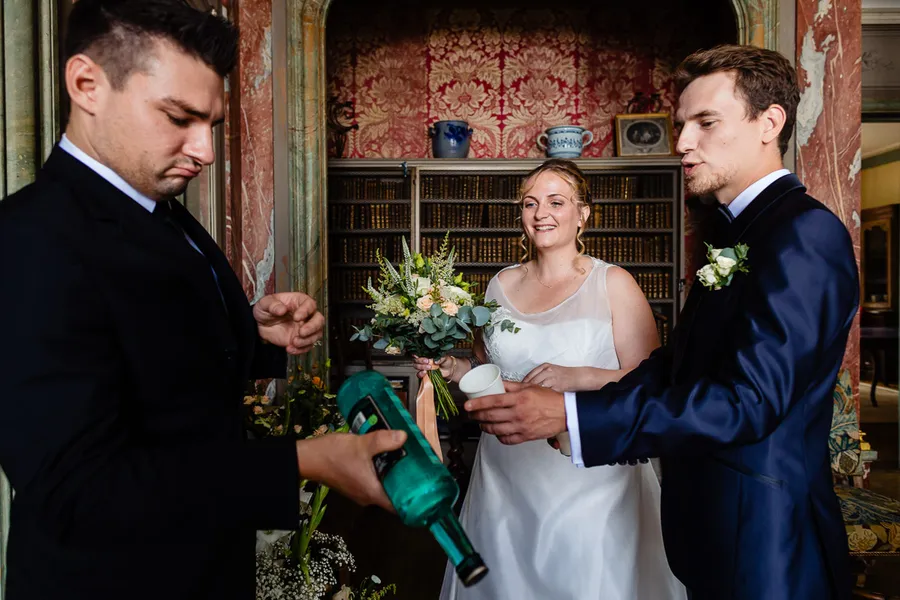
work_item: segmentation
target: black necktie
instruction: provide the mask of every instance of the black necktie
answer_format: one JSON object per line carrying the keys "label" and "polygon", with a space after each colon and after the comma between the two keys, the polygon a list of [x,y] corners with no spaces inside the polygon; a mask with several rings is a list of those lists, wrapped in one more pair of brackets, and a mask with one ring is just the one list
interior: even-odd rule
{"label": "black necktie", "polygon": [[152,214],[155,217],[162,221],[186,243],[189,243],[184,231],[173,217],[170,201],[158,201]]}
{"label": "black necktie", "polygon": [[733,222],[734,218],[730,210],[727,205],[722,204],[718,204],[717,209],[721,216],[729,223]]}
{"label": "black necktie", "polygon": [[215,286],[223,305],[227,311],[227,305],[218,283],[218,277],[205,255],[199,249],[189,237],[181,226],[174,217],[171,207],[170,201],[158,201],[152,215],[157,218],[162,220],[181,241],[190,245],[193,252],[200,256],[211,272]]}

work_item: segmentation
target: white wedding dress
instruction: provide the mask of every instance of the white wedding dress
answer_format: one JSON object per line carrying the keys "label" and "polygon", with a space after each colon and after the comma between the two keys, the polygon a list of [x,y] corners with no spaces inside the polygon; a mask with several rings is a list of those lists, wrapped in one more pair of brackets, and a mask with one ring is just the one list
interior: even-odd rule
{"label": "white wedding dress", "polygon": [[[542,440],[511,446],[502,445],[494,435],[483,434],[478,445],[468,492],[461,510],[461,523],[489,569],[487,577],[469,589],[462,586],[448,562],[440,600],[683,600],[686,596],[685,590],[669,569],[664,551],[660,521],[660,485],[651,464],[578,468],[569,459]],[[607,369],[619,369],[606,290],[606,272],[610,265],[594,258],[592,271],[575,294],[554,308],[537,314],[520,314],[506,297],[496,276],[490,281],[485,298],[497,300],[501,307],[494,315],[495,322],[510,317],[521,330],[517,333],[501,332],[498,326],[485,342],[489,360],[500,367],[505,380],[520,381],[535,367],[545,362],[563,366],[589,366]]]}

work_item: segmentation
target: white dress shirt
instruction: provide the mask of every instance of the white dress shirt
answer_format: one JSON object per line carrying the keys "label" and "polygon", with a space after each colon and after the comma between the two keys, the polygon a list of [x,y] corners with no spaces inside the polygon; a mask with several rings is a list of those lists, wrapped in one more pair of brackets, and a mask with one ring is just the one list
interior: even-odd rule
{"label": "white dress shirt", "polygon": [[[141,194],[111,169],[102,164],[74,145],[64,133],[59,143],[59,147],[87,166],[111,184],[152,214],[156,208],[157,202]],[[185,232],[184,237],[196,251],[203,254],[191,238]]]}
{"label": "white dress shirt", "polygon": [[[94,171],[104,179],[151,213],[156,209],[157,202],[141,194],[116,173],[90,156],[74,144],[63,134],[59,143],[59,147]],[[225,305],[224,297],[219,287],[218,276],[210,264],[210,269],[212,273],[222,301]],[[183,236],[195,250],[202,255],[204,254],[185,231]]]}
{"label": "white dress shirt", "polygon": [[[761,192],[778,179],[791,173],[788,169],[781,168],[763,177],[752,184],[737,196],[727,207],[735,219]],[[564,392],[567,429],[570,437],[571,453],[571,460],[576,466],[583,467],[584,465],[582,454],[580,434],[578,420],[576,396],[575,392]]]}

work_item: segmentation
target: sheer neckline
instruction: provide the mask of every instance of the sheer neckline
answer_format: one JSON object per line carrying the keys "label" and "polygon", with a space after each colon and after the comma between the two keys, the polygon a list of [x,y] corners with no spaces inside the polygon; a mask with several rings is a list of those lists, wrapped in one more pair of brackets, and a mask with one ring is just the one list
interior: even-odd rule
{"label": "sheer neckline", "polygon": [[[569,302],[579,294],[591,278],[600,263],[598,259],[591,257],[592,267],[585,278],[574,292],[554,306],[543,311],[529,313],[525,313],[519,310],[511,301],[505,291],[499,277],[499,272],[496,278],[496,282],[500,293],[506,302],[506,306],[520,315],[525,316],[538,316],[550,313],[558,309]],[[521,263],[504,268],[501,272],[510,269],[523,266]]]}

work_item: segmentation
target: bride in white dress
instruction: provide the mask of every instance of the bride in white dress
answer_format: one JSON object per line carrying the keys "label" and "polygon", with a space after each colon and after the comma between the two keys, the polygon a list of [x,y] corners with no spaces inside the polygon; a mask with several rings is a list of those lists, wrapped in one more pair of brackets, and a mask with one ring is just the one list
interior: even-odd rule
{"label": "bride in white dress", "polygon": [[[487,577],[469,589],[460,585],[451,564],[446,570],[440,600],[683,600],[686,592],[669,569],[664,550],[660,522],[660,485],[650,464],[580,468],[544,440],[506,447],[494,435],[482,434],[460,519],[474,546],[491,571]],[[489,362],[500,366],[504,380],[533,382],[560,391],[596,389],[635,368],[659,343],[650,307],[633,278],[622,269],[583,255],[580,237],[590,211],[587,181],[571,161],[549,160],[525,178],[521,191],[523,232],[537,253],[533,260],[503,270],[492,279],[484,295],[501,305],[494,318],[511,318],[521,330],[517,333],[501,332],[499,326],[483,343],[477,342],[473,360],[446,357],[436,362],[417,358],[420,377],[430,368],[440,368],[445,377],[457,382],[475,363]]]}

